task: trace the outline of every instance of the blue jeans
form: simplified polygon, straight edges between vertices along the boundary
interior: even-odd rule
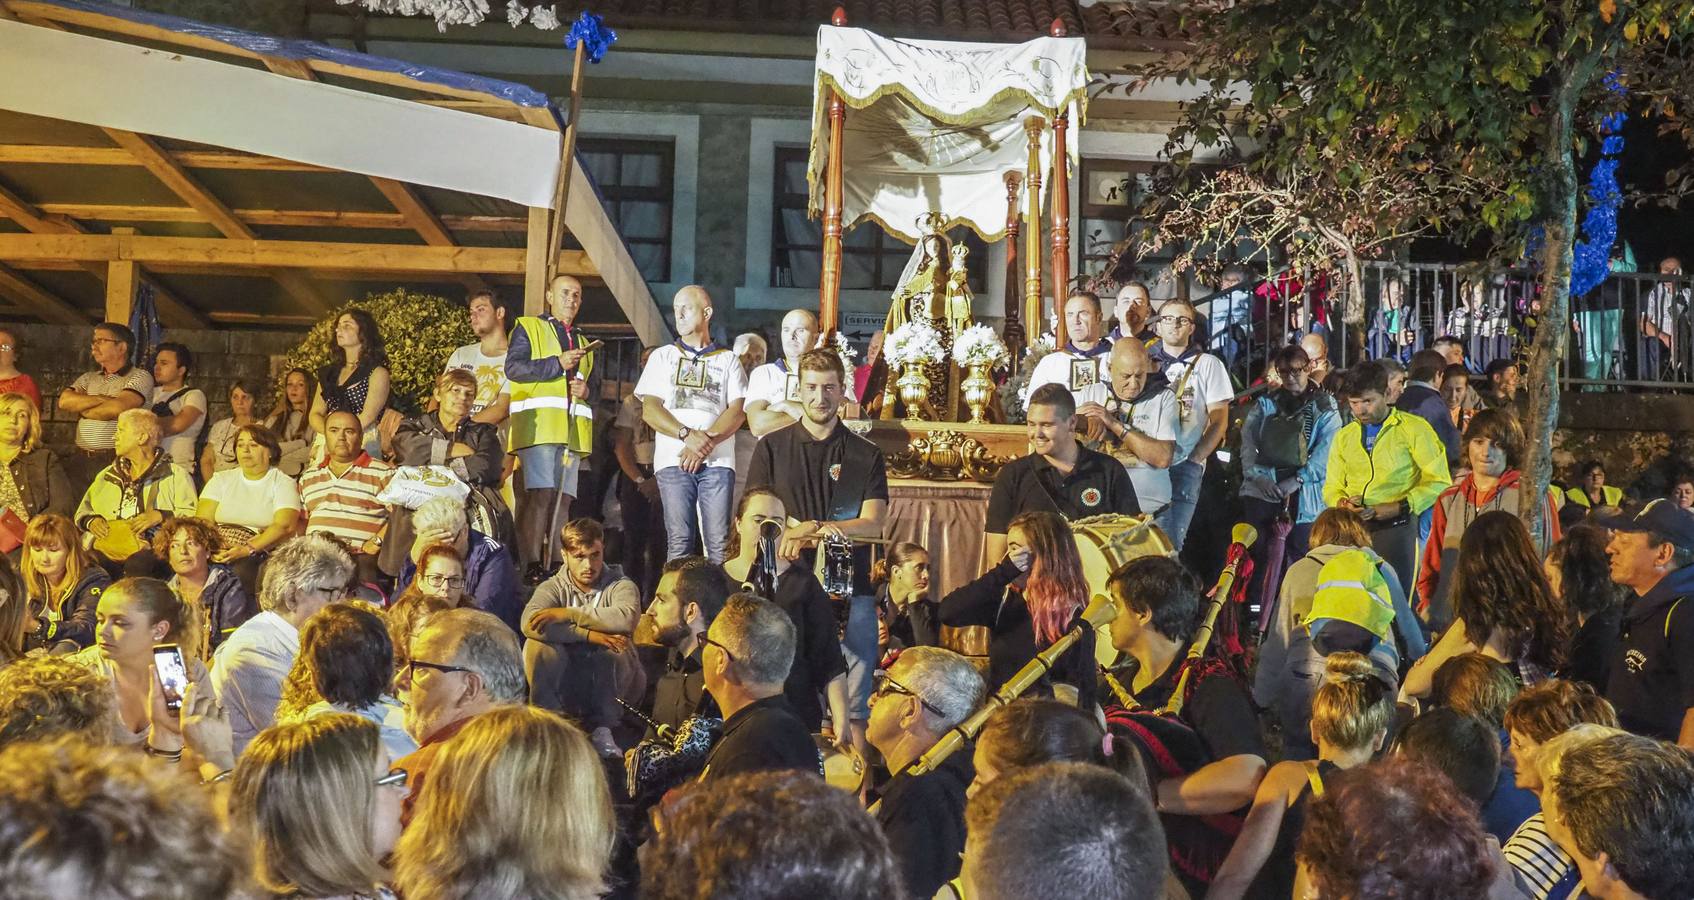
[[[878,623],[875,598],[871,596],[853,596],[849,601],[851,605],[841,648],[847,664],[847,683],[849,718],[856,721],[869,721],[869,699],[879,661]]]
[[[731,467],[716,466],[704,467],[694,473],[688,473],[678,466],[670,466],[656,472],[666,529],[667,561],[693,553],[697,536],[701,541],[709,561],[721,564],[725,557],[731,517],[735,472]]]
[[[1189,460],[1185,460],[1170,467],[1171,501],[1155,518],[1155,522],[1171,541],[1175,549],[1180,551],[1194,514],[1205,469],[1203,464]]]

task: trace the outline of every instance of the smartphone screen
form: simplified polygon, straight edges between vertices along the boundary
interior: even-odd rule
[[[178,646],[174,644],[155,645],[153,650],[154,664],[163,690],[167,708],[174,711],[180,709],[183,697],[189,682],[189,678],[184,659]]]
[[[593,340],[580,348],[586,351],[594,351],[604,346],[604,340]]]

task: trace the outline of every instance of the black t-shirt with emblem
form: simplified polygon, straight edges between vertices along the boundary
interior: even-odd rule
[[[832,432],[822,440],[814,439],[801,422],[765,435],[754,449],[744,489],[768,488],[783,501],[787,516],[800,521],[840,521],[857,517],[865,500],[889,501],[885,456],[875,444],[853,433],[839,420]],[[870,545],[860,544],[855,547],[855,595],[870,596]],[[806,554],[805,563],[810,569],[813,554]]]
[[[1104,514],[1137,515],[1141,512],[1133,486],[1122,464],[1099,452],[1079,446],[1077,462],[1069,474],[1062,473],[1040,454],[1029,454],[1006,464],[996,476],[989,502],[986,530],[994,534],[1005,534],[1012,519],[1025,512],[1041,510],[1057,512],[1069,520]]]

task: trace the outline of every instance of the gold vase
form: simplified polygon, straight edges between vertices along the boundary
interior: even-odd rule
[[[907,420],[923,420],[928,410],[928,395],[930,387],[930,381],[924,371],[925,367],[921,361],[915,361],[905,365],[897,384]]]
[[[990,366],[983,364],[972,364],[968,367],[968,374],[961,386],[961,395],[971,414],[969,424],[987,424],[986,413],[995,395],[995,386],[989,373]]]

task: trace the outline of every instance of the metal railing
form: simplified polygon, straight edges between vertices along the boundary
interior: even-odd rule
[[[1337,277],[1280,271],[1249,287],[1220,292],[1196,303],[1209,328],[1211,349],[1223,356],[1241,385],[1258,380],[1272,349],[1314,333],[1324,335],[1332,364],[1341,369],[1363,359],[1391,357],[1403,362],[1443,337],[1455,337],[1464,348],[1466,365],[1478,373],[1496,359],[1526,360],[1539,313],[1538,286],[1531,270],[1490,271],[1455,264],[1369,262],[1363,265],[1364,326],[1343,323],[1346,290]],[[1560,383],[1577,390],[1694,391],[1694,277],[1618,271],[1609,275],[1598,288],[1571,302],[1572,326],[1559,371]]]

